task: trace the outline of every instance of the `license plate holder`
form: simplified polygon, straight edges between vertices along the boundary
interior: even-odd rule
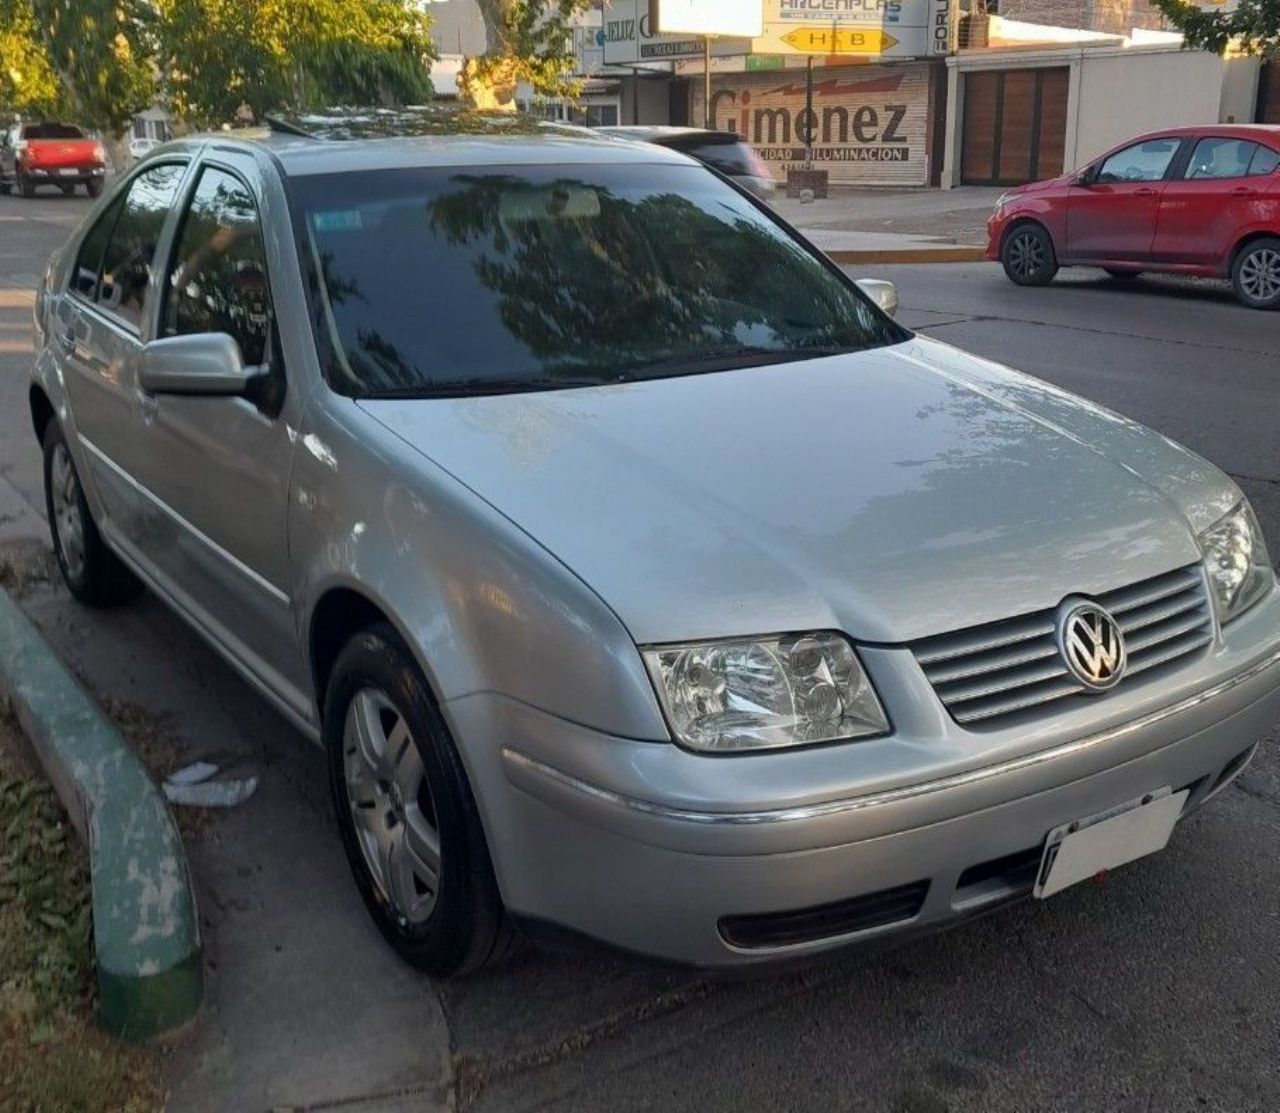
[[[1163,849],[1171,836],[1189,793],[1188,789],[1175,793],[1167,786],[1103,812],[1053,829],[1047,837],[1033,893],[1036,898],[1043,899],[1081,881]]]
[[[80,172],[75,168],[62,168],[58,170],[59,175],[68,177],[77,175]]]

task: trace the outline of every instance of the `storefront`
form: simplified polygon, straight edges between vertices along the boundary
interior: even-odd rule
[[[793,170],[826,170],[830,185],[923,186],[931,183],[933,119],[940,106],[934,103],[937,83],[932,76],[940,67],[927,62],[815,67],[810,110],[805,70],[796,68],[714,75],[712,81],[712,123],[715,128],[738,133],[748,140],[782,183]],[[702,83],[690,81],[690,121],[704,119]]]

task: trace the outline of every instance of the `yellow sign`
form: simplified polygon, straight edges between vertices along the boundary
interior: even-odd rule
[[[782,41],[801,52],[821,54],[882,54],[897,44],[898,40],[879,29],[856,29],[844,27],[803,26],[782,36]]]

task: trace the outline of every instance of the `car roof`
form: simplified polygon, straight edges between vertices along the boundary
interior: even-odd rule
[[[1129,142],[1137,142],[1165,137],[1206,136],[1233,138],[1256,141],[1270,146],[1280,147],[1280,125],[1256,124],[1224,124],[1189,125],[1162,129],[1139,136]]]
[[[684,156],[658,148],[621,143],[579,127],[566,126],[519,113],[469,111],[450,106],[429,106],[407,109],[336,110],[268,117],[265,126],[237,129],[190,137],[164,145],[156,153],[209,144],[242,146],[267,151],[290,177],[350,171],[442,166],[474,166],[623,163],[690,163]]]
[[[659,143],[664,140],[685,139],[708,139],[718,142],[741,141],[741,137],[732,132],[681,126],[653,125],[610,125],[594,129],[601,133],[619,138],[635,139]]]

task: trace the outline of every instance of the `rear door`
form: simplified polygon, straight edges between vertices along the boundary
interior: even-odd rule
[[[289,588],[287,530],[289,485],[294,433],[286,408],[285,370],[275,336],[259,173],[252,157],[221,151],[199,167],[173,239],[156,330],[158,337],[221,332],[235,338],[246,365],[264,370],[251,397],[142,396],[135,433],[138,475],[144,487],[145,559],[158,582],[193,620],[274,694],[290,703],[303,719],[310,713]]]
[[[1073,262],[1141,262],[1151,260],[1161,195],[1183,142],[1180,137],[1162,137],[1135,143],[1111,154],[1102,161],[1088,184],[1074,187],[1068,200],[1063,260]]]
[[[156,249],[186,169],[186,163],[175,161],[154,166],[135,176],[103,211],[81,242],[65,294],[57,306],[50,343],[55,344],[68,398],[81,474],[98,503],[99,525],[109,533],[131,533],[136,525],[137,494],[133,479],[134,455],[133,435],[137,363],[142,344],[142,322],[154,271]]]
[[[1207,135],[1197,140],[1181,176],[1167,183],[1162,194],[1153,258],[1159,262],[1213,267],[1225,274],[1232,249],[1242,231],[1265,221],[1274,204],[1265,197],[1280,163],[1280,152],[1254,142],[1234,137]]]

